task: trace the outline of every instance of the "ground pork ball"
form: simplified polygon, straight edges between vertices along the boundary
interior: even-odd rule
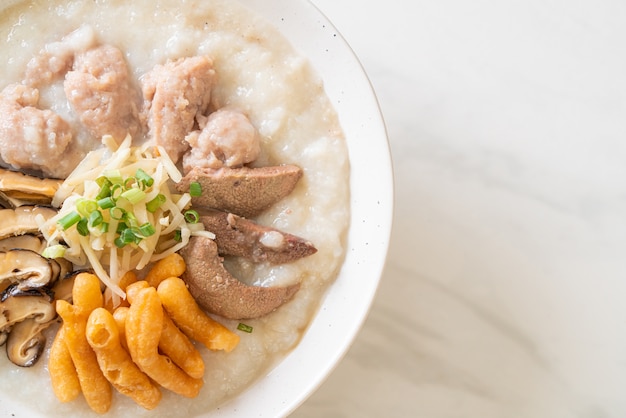
[[[183,165],[185,173],[194,167],[205,168],[238,167],[256,160],[260,153],[260,143],[259,134],[246,115],[239,111],[230,109],[221,109],[210,114],[202,130],[191,133],[185,138],[192,148],[183,156]]]
[[[65,151],[72,139],[71,128],[67,122],[51,110],[38,108],[39,90],[20,84],[13,84],[6,87],[0,94],[0,155],[3,161],[18,169],[34,170],[43,172],[46,176],[57,177],[63,177],[70,173],[60,165]]]

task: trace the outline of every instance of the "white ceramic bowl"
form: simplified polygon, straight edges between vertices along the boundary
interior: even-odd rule
[[[298,346],[268,374],[235,399],[212,411],[206,411],[205,417],[222,417],[237,418],[286,416],[311,395],[339,362],[348,349],[366,317],[376,291],[385,261],[391,228],[393,205],[393,186],[391,162],[384,123],[372,88],[359,62],[336,28],[307,0],[240,0],[243,4],[267,19],[285,35],[299,52],[308,58],[324,82],[325,89],[339,115],[341,124],[347,138],[351,168],[351,225],[349,230],[347,254],[344,264],[336,281],[329,289],[318,312]],[[1,397],[0,411],[23,412],[28,415],[23,406]],[[10,1],[1,7],[7,7],[15,2]]]
[[[347,256],[338,278],[329,289],[318,313],[298,346],[271,372],[234,400],[207,414],[206,417],[279,417],[288,415],[313,393],[339,362],[350,346],[367,315],[378,285],[385,262],[391,229],[393,206],[393,184],[391,160],[384,123],[374,92],[365,73],[356,56],[339,32],[315,6],[304,0],[241,0],[242,3],[267,19],[285,35],[299,52],[307,57],[323,80],[326,92],[338,113],[348,144],[351,169],[351,225],[349,230]]]

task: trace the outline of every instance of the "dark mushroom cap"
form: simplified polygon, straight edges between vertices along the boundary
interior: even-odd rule
[[[49,321],[45,323],[41,323],[33,318],[29,318],[14,325],[10,333],[6,342],[6,350],[9,360],[18,366],[25,367],[29,367],[35,364],[42,354],[46,341],[43,331],[55,321]]]
[[[13,236],[28,234],[39,233],[38,223],[36,221],[37,215],[42,215],[46,220],[57,214],[57,211],[53,209],[39,206],[23,206],[13,209],[0,209],[0,239]]]
[[[18,283],[20,288],[24,289],[29,288],[36,288],[48,285],[56,279],[54,275],[55,271],[50,261],[36,252],[25,249],[14,249],[0,253],[0,282],[9,281],[13,283]]]
[[[25,234],[16,236],[8,237],[0,240],[0,250],[5,252],[14,249],[26,249],[40,253],[44,250],[46,245],[45,240],[38,236],[31,234]]]
[[[52,293],[48,288],[28,289],[21,289],[18,284],[12,284],[0,294],[0,332],[12,329],[16,324],[29,318],[39,323],[46,323],[53,320],[56,316],[54,300]]]

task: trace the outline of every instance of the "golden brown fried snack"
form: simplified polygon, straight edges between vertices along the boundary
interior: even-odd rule
[[[179,277],[186,271],[186,265],[181,255],[174,253],[169,255],[161,260],[157,261],[147,274],[145,280],[153,287],[157,288],[160,282],[169,277]]]
[[[109,383],[100,369],[94,352],[87,341],[85,333],[88,316],[95,309],[103,306],[103,302],[99,279],[95,275],[88,273],[81,273],[76,277],[72,294],[73,300],[73,305],[63,300],[58,300],[56,306],[58,315],[63,319],[63,327],[64,337],[78,376],[82,392],[90,408],[97,413],[103,414],[109,410],[112,402],[112,391]]]
[[[189,292],[183,280],[176,277],[171,277],[162,281],[158,287],[158,295],[166,311],[178,327],[190,338],[202,343],[208,348],[212,350],[224,350],[228,352],[232,351],[237,345],[239,341],[239,336],[211,318],[201,310],[193,297]]]
[[[177,365],[190,376],[194,378],[200,379],[204,376],[205,368],[204,362],[199,352],[188,338],[174,323],[167,313],[164,311],[163,322],[163,328],[159,344],[159,348],[162,353],[167,356]]]
[[[167,356],[184,371],[192,377],[201,379],[204,374],[204,362],[200,354],[188,337],[174,324],[168,314],[164,312],[163,321],[163,328],[159,344],[159,349],[163,354]],[[132,304],[138,292],[151,286],[145,281],[139,281],[128,287],[127,292],[127,300]],[[120,316],[125,313],[121,312]]]
[[[95,274],[83,272],[76,276],[72,290],[72,297],[73,305],[79,313],[87,313],[87,315],[96,308],[103,306],[103,296],[101,292],[100,283],[99,279]]]
[[[134,283],[130,285],[126,288],[126,299],[129,303],[131,306],[134,300],[136,295],[142,290],[150,287],[149,283],[145,280],[141,280]]]
[[[128,351],[126,340],[125,331],[125,323],[129,308],[128,306],[121,306],[115,309],[113,313],[113,317],[116,323],[118,330],[120,343],[125,350]]]
[[[69,402],[77,398],[81,392],[80,384],[77,373],[68,348],[66,344],[63,328],[61,327],[58,331],[54,339],[50,349],[48,366],[52,387],[57,398],[62,402]]]
[[[86,328],[86,338],[95,353],[99,366],[107,380],[121,393],[133,399],[136,403],[149,410],[154,409],[161,400],[161,392],[151,381],[149,377],[142,372],[132,360],[130,356],[121,345],[119,333],[116,322],[111,313],[103,308],[96,308],[89,316]]]
[[[159,342],[163,328],[163,307],[155,289],[148,287],[139,291],[132,298],[125,325],[127,343],[131,357],[141,370],[162,386],[180,395],[191,398],[197,396],[203,384],[201,379],[192,378],[172,362],[170,358],[159,353],[158,348]]]

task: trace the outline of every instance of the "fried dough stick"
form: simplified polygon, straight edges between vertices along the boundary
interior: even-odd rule
[[[120,336],[115,319],[109,311],[103,308],[98,308],[89,315],[86,330],[86,336],[89,343],[95,352],[100,368],[109,382],[121,393],[133,399],[136,403],[149,410],[154,409],[161,399],[161,392],[151,381],[149,377],[140,370],[120,343]]]
[[[133,298],[126,318],[125,329],[127,344],[132,358],[142,371],[163,387],[183,396],[191,398],[197,396],[203,384],[201,379],[192,378],[172,362],[170,358],[159,353],[158,347],[163,327],[164,315],[163,308],[155,288],[149,287],[139,291]]]
[[[100,282],[96,275],[88,273],[81,273],[76,277],[72,293],[73,305],[64,300],[58,300],[56,308],[59,315],[63,320],[63,331],[66,344],[75,367],[83,394],[90,408],[101,415],[109,410],[112,402],[112,391],[111,386],[100,369],[96,356],[88,342],[85,334],[87,322],[90,313],[95,309],[103,306],[103,298],[100,288]]]

